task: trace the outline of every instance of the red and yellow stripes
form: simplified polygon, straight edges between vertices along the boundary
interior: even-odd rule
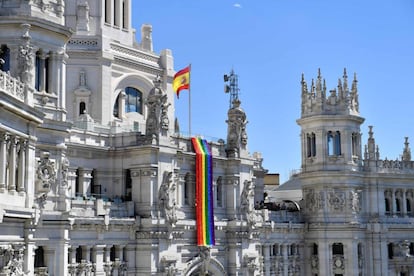
[[[212,167],[212,156],[210,148],[206,140],[199,138],[192,138],[192,143],[196,153],[196,212],[197,234],[197,242],[198,246],[211,246],[215,244],[214,229],[213,197],[212,180],[213,176]]]

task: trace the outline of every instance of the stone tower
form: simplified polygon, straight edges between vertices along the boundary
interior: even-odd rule
[[[348,76],[344,68],[343,78],[338,80],[337,88],[330,90],[328,96],[326,93],[326,84],[319,71],[315,82],[313,79],[309,90],[303,75],[301,80],[302,90],[301,118],[296,122],[301,126],[302,171],[307,172],[325,170],[355,169],[359,166],[362,159],[361,152],[361,140],[360,127],[364,120],[360,115],[359,110],[357,83],[356,74],[352,83],[351,89],[348,88]]]

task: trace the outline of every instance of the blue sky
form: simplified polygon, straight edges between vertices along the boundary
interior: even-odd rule
[[[301,168],[300,129],[296,122],[300,115],[300,81],[302,72],[309,84],[316,75],[319,67],[326,81],[328,90],[335,88],[346,66],[350,79],[357,72],[361,115],[366,119],[361,129],[363,145],[368,141],[368,125],[373,125],[374,136],[379,147],[381,158],[395,159],[401,155],[405,136],[414,142],[414,0],[352,0],[344,1],[322,0],[246,0],[242,1],[220,0],[133,0],[133,23],[139,37],[140,26],[145,23],[152,24],[154,49],[158,53],[165,48],[172,49],[176,71],[192,63],[191,86],[192,118],[191,133],[217,138],[226,138],[226,120],[229,103],[229,95],[224,93],[223,75],[233,70],[239,75],[240,100],[248,118],[249,152],[262,152],[265,168],[272,173],[280,173],[282,183],[287,180],[291,171]],[[182,91],[176,103],[176,112],[182,131],[188,131],[188,91]]]

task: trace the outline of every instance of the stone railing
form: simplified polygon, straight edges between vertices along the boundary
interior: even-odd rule
[[[0,70],[0,91],[1,91],[23,102],[25,102],[25,84],[21,82],[17,79],[12,77],[8,72],[5,72]]]

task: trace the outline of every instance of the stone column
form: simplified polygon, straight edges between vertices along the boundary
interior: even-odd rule
[[[263,253],[264,259],[264,270],[265,276],[270,276],[270,245],[266,244],[262,246]]]
[[[406,217],[407,215],[407,209],[406,194],[406,190],[401,191],[402,193],[402,208],[401,212],[402,216]]]
[[[242,263],[242,257],[243,259],[242,253],[241,246],[242,248],[240,241],[237,241],[236,238],[231,238],[227,241],[229,242],[228,247],[228,262],[229,276],[237,276],[242,275],[241,267]]]
[[[290,245],[288,244],[281,244],[282,250],[283,263],[283,267],[284,275],[287,276],[289,275],[289,267],[288,250]]]
[[[95,275],[97,276],[106,275],[104,271],[104,261],[105,245],[95,245],[93,248],[93,258],[92,262],[95,263]]]
[[[18,185],[17,189],[19,193],[19,194],[23,195],[25,194],[26,168],[26,151],[27,143],[28,142],[23,139],[22,138],[19,142],[20,148],[19,153],[19,157],[18,176]]]
[[[29,139],[26,144],[26,155],[25,160],[26,172],[25,177],[26,179],[25,184],[26,200],[25,204],[26,208],[32,208],[34,199],[35,191],[35,185],[32,185],[32,183],[35,183],[35,179],[36,175],[35,171],[37,162],[35,157],[36,143],[34,140]]]
[[[87,169],[83,168],[85,169],[79,170],[79,172],[81,175],[81,177],[79,177],[79,192],[83,195],[81,196],[86,196],[90,194],[90,187],[92,176],[92,169]]]
[[[131,169],[132,187],[132,199],[135,203],[135,212],[139,215],[145,217],[157,217],[157,212],[156,199],[158,194],[157,187],[158,187],[157,183],[158,177],[157,168],[144,168],[140,169]]]
[[[135,255],[136,249],[136,245],[134,244],[130,244],[126,245],[126,256],[124,256],[124,258],[127,263],[127,267],[128,271],[133,271],[135,270],[135,266],[136,254]]]
[[[54,274],[61,275],[66,275],[64,274],[58,274],[58,272],[54,270],[57,269],[58,269],[60,265],[61,264],[57,263],[57,256],[55,256],[56,251],[54,250],[56,249],[49,246],[43,246],[44,252],[44,256],[45,264],[48,268],[49,275],[56,275]],[[58,247],[58,245],[55,246]]]
[[[35,242],[33,240],[33,236],[34,230],[32,229],[25,229],[25,236],[26,242],[25,246],[26,246],[24,254],[24,260],[23,267],[24,271],[29,271],[33,269],[34,265],[35,246]]]
[[[318,250],[319,268],[319,272],[324,272],[328,275],[330,275],[332,271],[331,267],[330,266],[330,262],[332,255],[330,254],[331,252],[331,247],[327,241],[323,241],[319,243],[318,244]]]
[[[240,197],[239,195],[240,191],[239,182],[240,182],[238,177],[234,176],[230,176],[225,179],[226,186],[226,197],[227,197],[225,202],[226,204],[226,211],[228,218],[228,219],[232,220],[233,219],[237,219],[238,211],[238,207],[240,204]]]
[[[4,192],[6,189],[6,171],[7,153],[7,145],[8,135],[4,132],[0,132],[0,193]]]
[[[350,240],[349,242],[348,240],[344,246],[345,268],[345,275],[347,275],[351,276],[357,274],[359,270],[358,265],[358,240]]]
[[[120,91],[118,102],[118,115],[120,119],[125,118],[126,116],[125,106],[127,105],[125,104],[126,98],[126,94],[123,90],[121,93]]]
[[[61,229],[61,233],[62,235],[60,239],[57,243],[55,251],[55,262],[57,265],[55,269],[53,270],[49,270],[49,275],[68,275],[68,262],[69,246],[68,242],[69,230],[63,229]],[[55,274],[53,274],[53,271],[55,271]]]
[[[76,262],[76,246],[74,245],[70,245],[72,246],[68,247],[69,257],[69,263],[71,264],[75,264]]]
[[[396,215],[397,210],[396,205],[395,189],[392,189],[392,205],[391,203],[392,208],[391,213],[393,216]]]
[[[8,190],[12,193],[16,192],[16,173],[15,175],[16,167],[16,143],[17,141],[15,136],[11,136],[10,141],[10,152],[9,157],[8,180]]]

